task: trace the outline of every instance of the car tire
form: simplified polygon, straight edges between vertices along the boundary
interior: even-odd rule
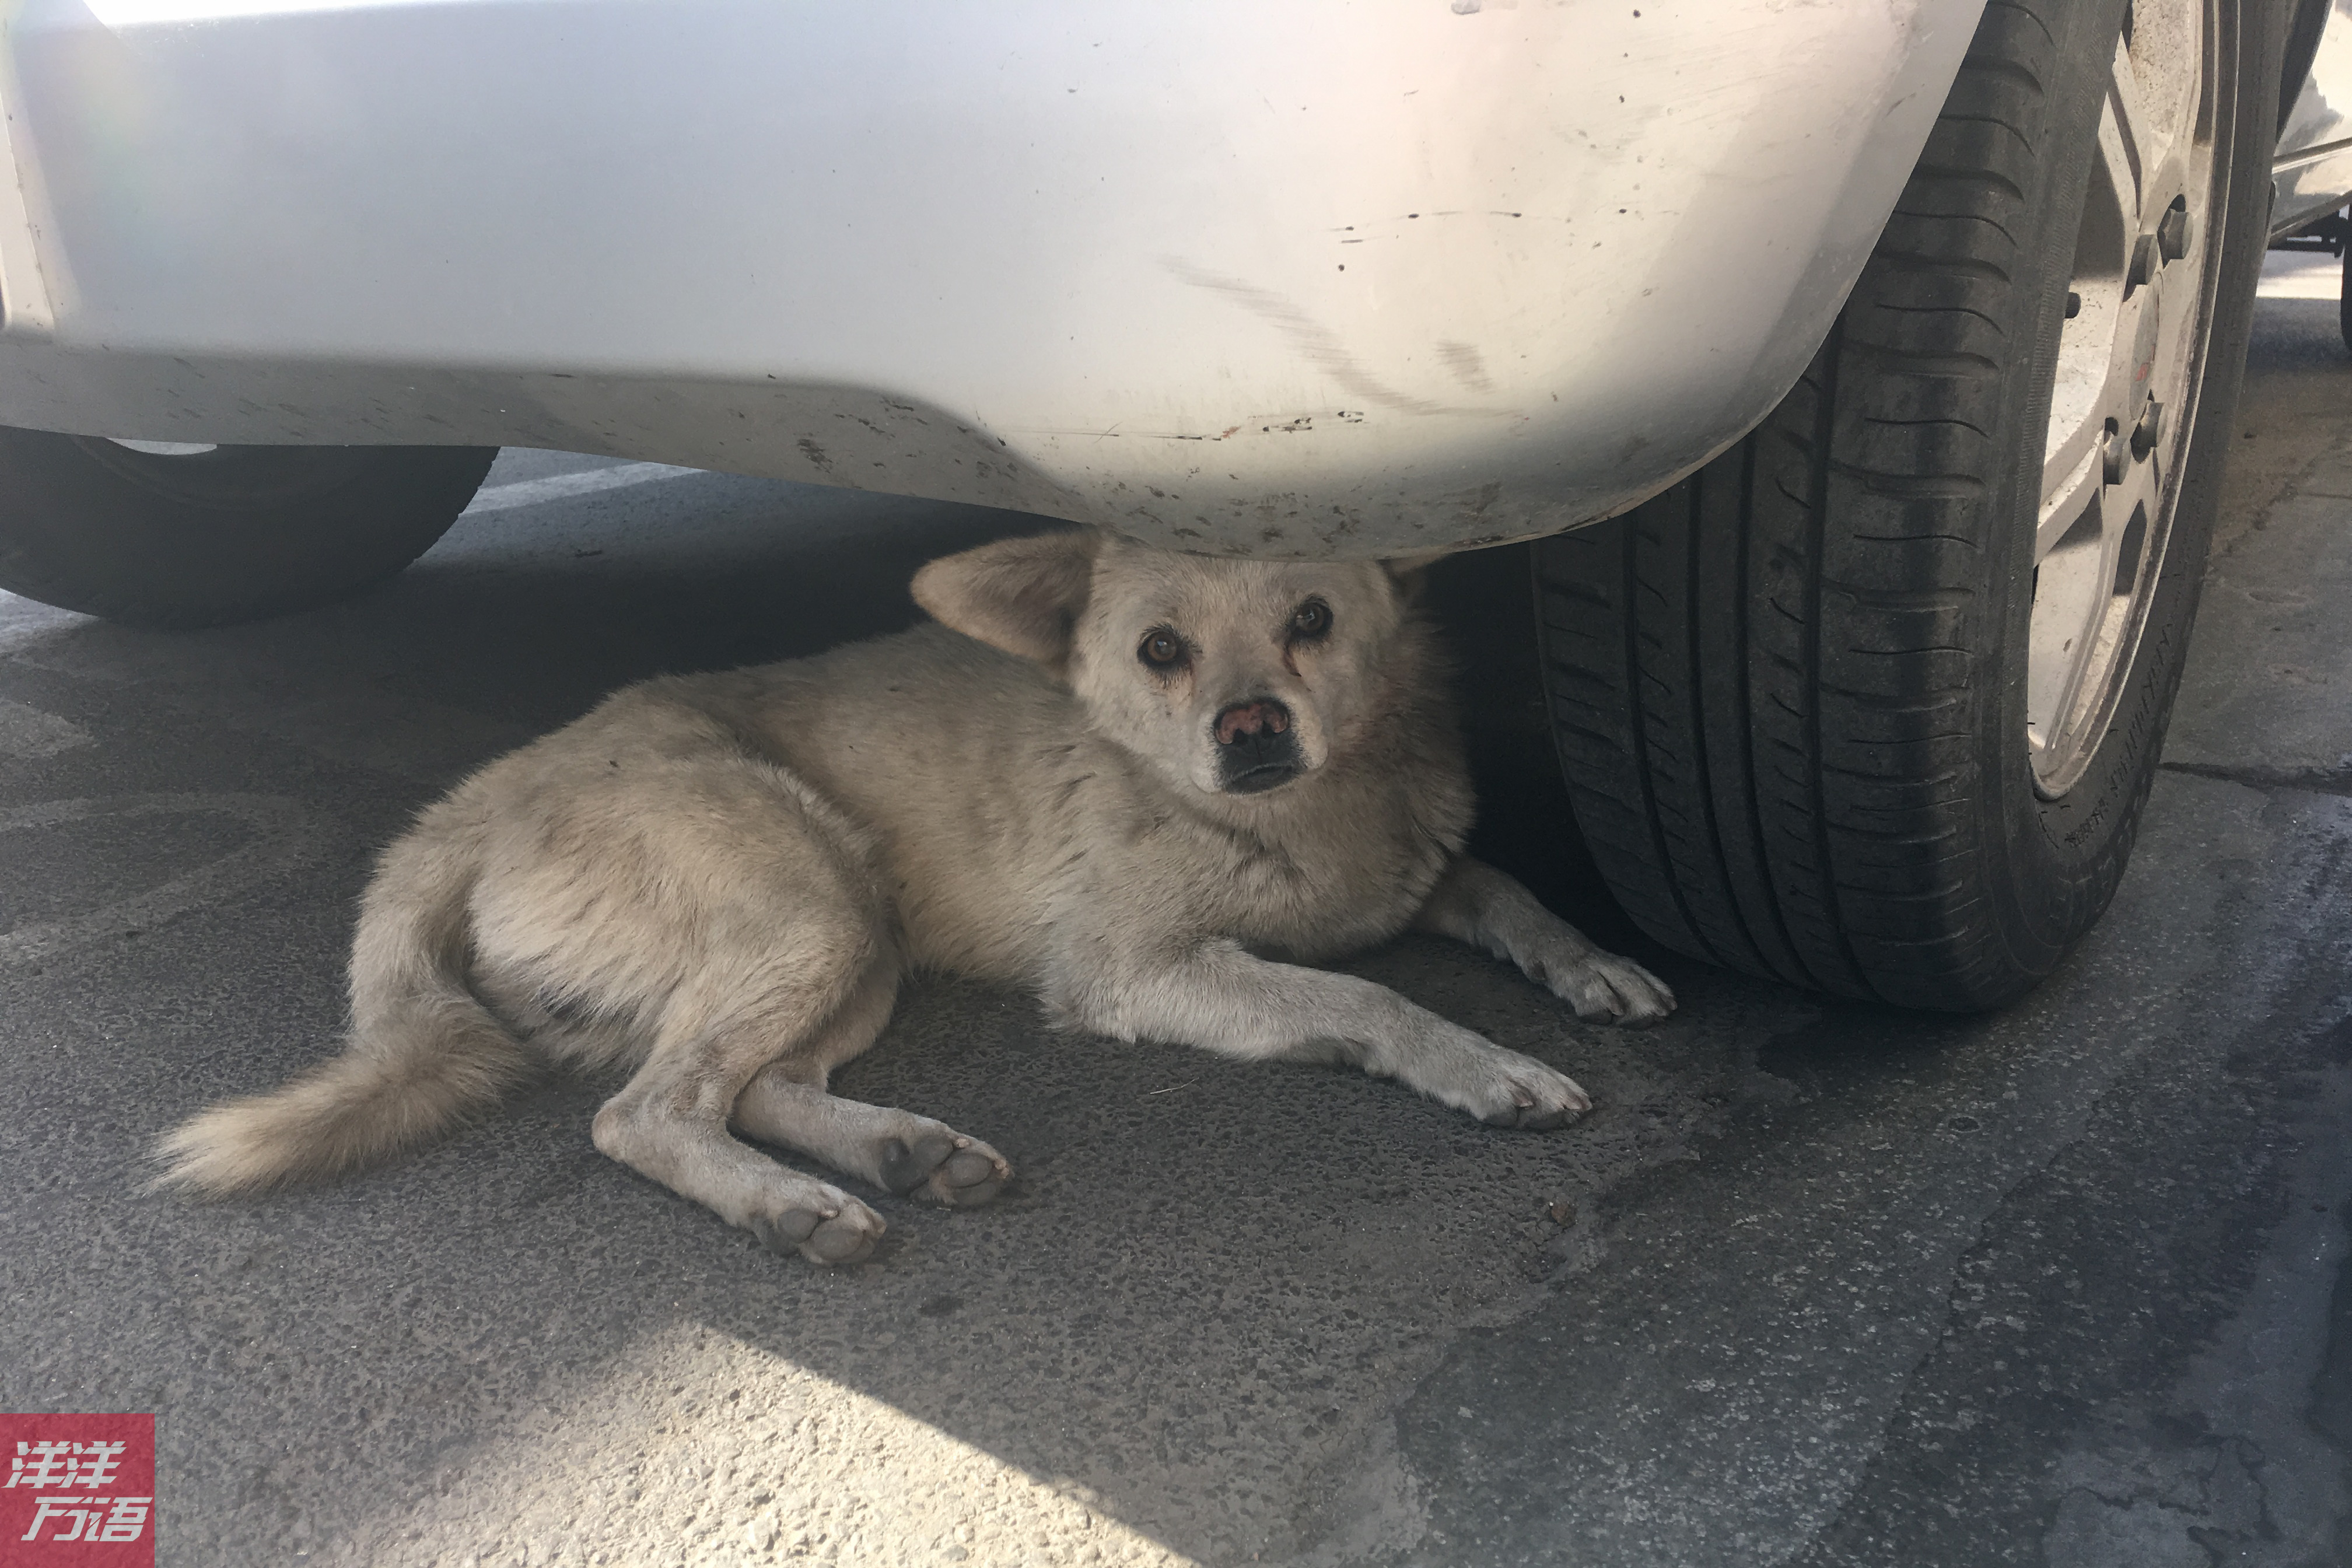
[[[2279,7],[2225,0],[1998,0],[1987,9],[1922,158],[1832,332],[1799,384],[1759,428],[1683,483],[1621,519],[1537,544],[1538,618],[1551,726],[1581,834],[1617,899],[1651,936],[1691,956],[1837,995],[1967,1011],[2007,1004],[2050,973],[2115,892],[2152,781],[2196,606],[2266,234],[2269,154],[2281,54]],[[2151,419],[2147,388],[2170,393]]]
[[[2342,252],[2342,278],[2339,294],[2339,333],[2347,350],[2352,350],[2352,237],[2347,237]]]
[[[0,426],[0,588],[45,603],[142,626],[184,628],[231,623],[310,607],[338,599],[400,571],[446,532],[470,500],[498,451],[476,447],[220,446],[173,451],[93,437]]]

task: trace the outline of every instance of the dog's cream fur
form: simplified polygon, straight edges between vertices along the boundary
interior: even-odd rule
[[[1574,1081],[1363,980],[1302,966],[1421,928],[1507,957],[1589,1017],[1658,1018],[1674,998],[1639,965],[1601,952],[1507,877],[1462,855],[1473,798],[1430,633],[1394,573],[1376,564],[1260,563],[1186,557],[1086,532],[997,542],[931,563],[915,580],[916,597],[941,623],[780,666],[644,682],[467,780],[386,852],[362,905],[351,969],[352,1034],[347,1052],[277,1092],[207,1110],[164,1140],[165,1181],[219,1194],[342,1171],[414,1143],[494,1100],[538,1054],[637,1070],[593,1122],[598,1148],[782,1248],[830,1264],[865,1258],[885,1225],[852,1194],[779,1165],[731,1134],[797,1150],[857,1179],[953,1205],[986,1202],[1011,1175],[996,1151],[933,1120],[829,1096],[827,1073],[873,1043],[908,970],[942,970],[1028,986],[1066,1025],[1118,1037],[1187,1042],[1238,1058],[1354,1064],[1496,1124],[1555,1128],[1590,1105]]]

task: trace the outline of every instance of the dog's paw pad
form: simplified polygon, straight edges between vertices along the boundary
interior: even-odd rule
[[[991,1201],[1011,1178],[1010,1166],[992,1147],[942,1125],[910,1135],[885,1140],[876,1158],[876,1170],[881,1184],[895,1194],[914,1196],[950,1206],[972,1206]]]
[[[871,1228],[853,1222],[848,1215],[820,1224],[798,1250],[812,1261],[830,1266],[841,1266],[861,1262],[872,1253],[881,1236],[881,1223],[877,1219]]]
[[[1011,1178],[1010,1165],[990,1147],[967,1139],[966,1144],[940,1163],[923,1191],[934,1201],[952,1206],[974,1206],[993,1200]]]
[[[768,1249],[781,1254],[795,1251],[822,1220],[822,1216],[811,1211],[792,1211],[777,1215],[753,1215],[745,1224]]]
[[[746,1225],[767,1248],[779,1254],[796,1253],[816,1264],[836,1266],[856,1263],[869,1256],[887,1227],[878,1215],[849,1199],[835,1213],[803,1207],[787,1208],[772,1215],[754,1215]]]
[[[958,1151],[957,1134],[943,1127],[919,1134],[911,1139],[893,1137],[883,1142],[877,1162],[880,1184],[894,1194],[906,1194],[927,1183]]]

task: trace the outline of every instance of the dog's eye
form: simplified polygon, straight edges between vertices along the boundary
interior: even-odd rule
[[[1182,641],[1171,629],[1156,628],[1146,635],[1139,649],[1139,657],[1148,666],[1163,669],[1173,668],[1184,659],[1185,650]]]
[[[1319,599],[1310,599],[1300,605],[1293,614],[1290,623],[1291,635],[1296,638],[1312,640],[1325,636],[1330,629],[1332,616],[1328,605]]]

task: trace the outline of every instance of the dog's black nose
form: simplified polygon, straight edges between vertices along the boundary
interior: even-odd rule
[[[1230,705],[1218,715],[1215,731],[1219,743],[1223,746],[1234,746],[1246,737],[1285,734],[1291,727],[1291,715],[1284,704],[1269,697]]]
[[[1286,782],[1301,772],[1301,760],[1289,710],[1279,700],[1263,697],[1230,706],[1220,712],[1215,726],[1222,787],[1229,793],[1255,793]]]

